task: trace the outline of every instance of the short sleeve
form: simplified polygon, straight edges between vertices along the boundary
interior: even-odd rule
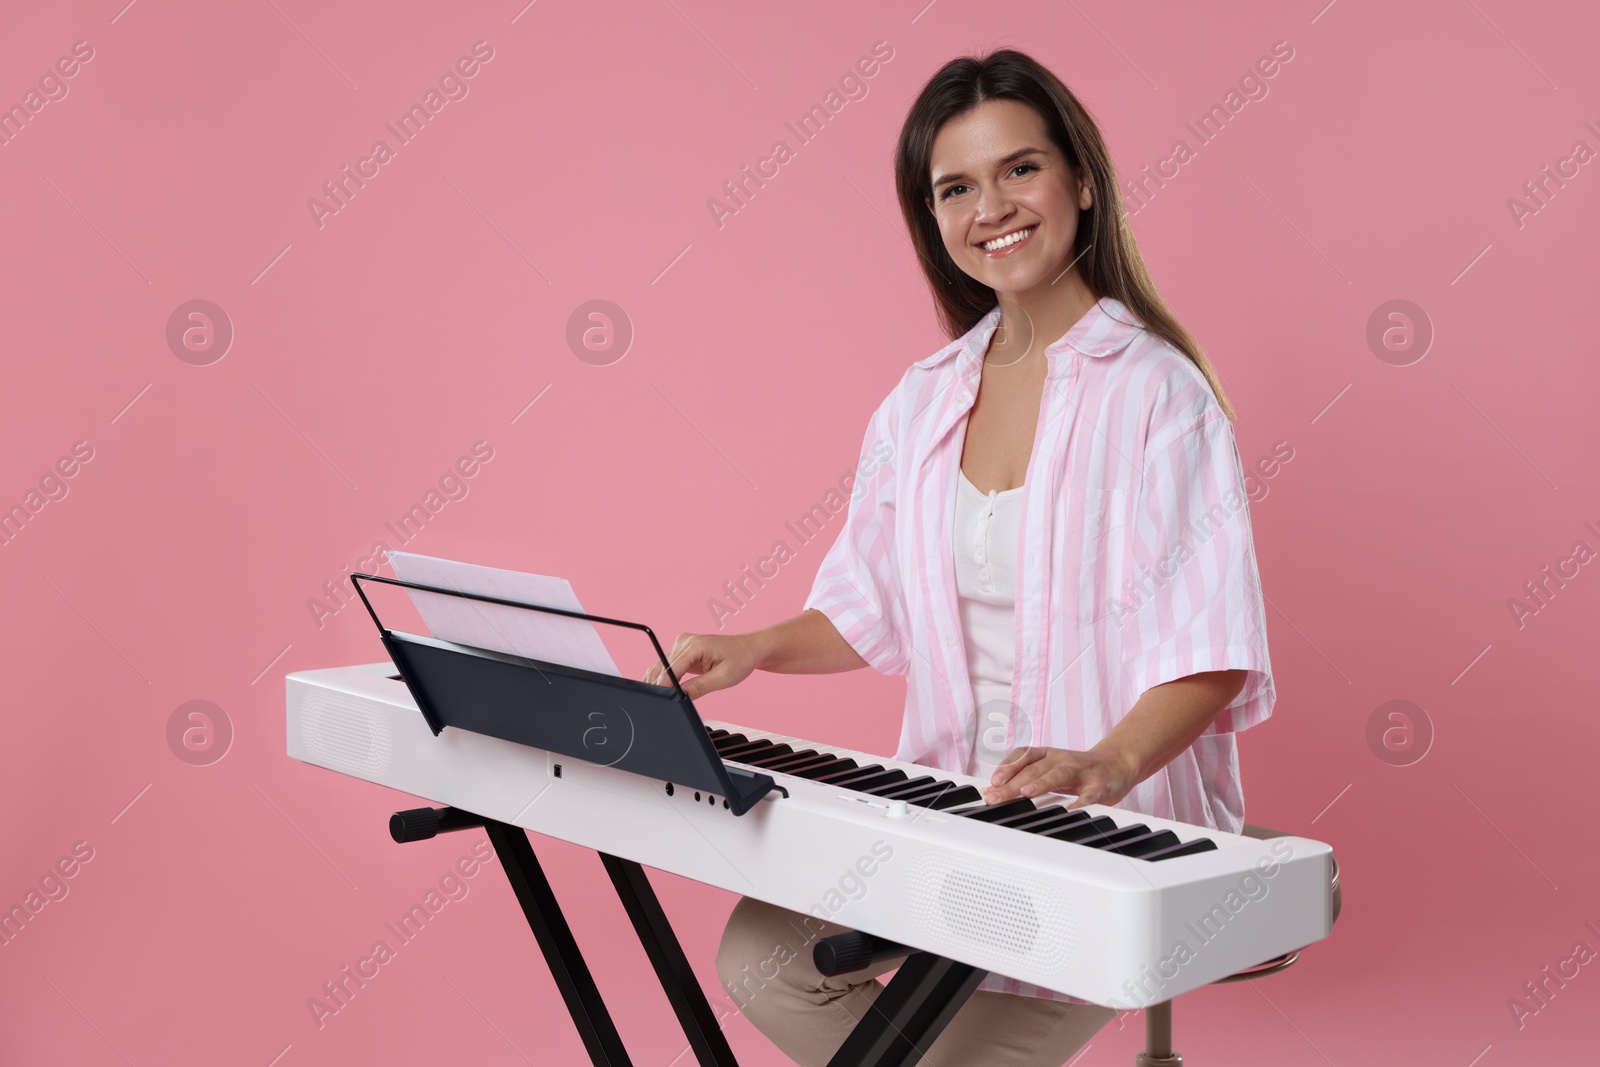
[[[895,548],[897,446],[892,434],[888,413],[895,397],[891,395],[869,420],[842,529],[821,564],[805,606],[825,614],[849,645],[873,668],[884,674],[906,674],[910,662],[902,583]]]
[[[1134,516],[1133,572],[1120,620],[1129,706],[1153,686],[1200,672],[1237,669],[1249,671],[1243,689],[1206,729],[1205,734],[1241,731],[1268,718],[1275,700],[1266,636],[1264,609],[1252,537],[1243,473],[1230,421],[1216,407],[1195,426],[1150,445]]]

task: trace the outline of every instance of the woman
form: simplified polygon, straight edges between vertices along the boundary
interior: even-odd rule
[[[897,758],[988,779],[988,803],[1061,792],[1074,808],[1097,803],[1235,832],[1244,824],[1235,734],[1269,716],[1274,699],[1259,586],[1231,411],[1209,363],[1157,295],[1116,199],[1117,179],[1099,130],[1077,99],[1056,77],[1022,52],[955,59],[935,74],[911,108],[897,145],[896,178],[901,208],[951,342],[911,368],[869,421],[852,504],[801,614],[751,634],[680,634],[670,656],[692,698],[736,684],[755,670],[813,674],[871,667],[907,676],[907,702]],[[883,986],[873,979],[894,965],[826,979],[812,967],[808,941],[841,929],[747,898],[733,909],[718,957],[719,972],[732,991],[743,969],[789,943],[787,963],[742,1010],[798,1064],[825,1064]],[[1061,1065],[1115,1014],[1111,1009],[990,975],[928,1051],[931,1063]]]

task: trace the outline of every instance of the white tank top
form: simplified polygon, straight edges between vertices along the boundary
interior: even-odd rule
[[[1008,752],[1007,735],[1011,714],[1011,686],[1015,653],[1014,617],[1017,539],[1022,487],[986,493],[977,489],[960,469],[954,521],[954,557],[959,610],[977,715],[976,744],[965,769],[966,773],[987,779]],[[1029,743],[1025,737],[1015,739],[1021,744]]]

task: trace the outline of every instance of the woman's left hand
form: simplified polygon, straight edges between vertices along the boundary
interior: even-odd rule
[[[1044,747],[1031,747],[1012,751],[994,773],[991,787],[985,791],[984,798],[988,804],[1002,803],[1019,797],[1034,798],[1050,792],[1070,794],[1077,798],[1065,807],[1075,809],[1092,804],[1113,805],[1127,795],[1136,783],[1134,772],[1123,760],[1092,751],[1084,752]]]

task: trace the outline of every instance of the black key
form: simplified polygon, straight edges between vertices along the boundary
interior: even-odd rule
[[[789,774],[792,768],[803,766],[826,760],[831,757],[811,749],[803,749],[766,765],[768,770],[778,770]]]
[[[825,784],[837,785],[850,778],[859,777],[871,773],[877,773],[886,769],[881,765],[874,764],[855,768],[848,771],[838,771],[820,777],[816,780]]]
[[[934,779],[930,776],[922,776],[917,778],[864,790],[875,795],[888,799],[894,799],[906,791],[918,792],[925,788],[934,784]]]
[[[741,745],[719,750],[719,756],[723,759],[739,762],[743,757],[761,755],[779,747],[769,740],[760,740]]]
[[[816,780],[848,770],[856,768],[857,764],[854,759],[833,757],[830,756],[821,762],[791,771],[795,776],[812,780]]]
[[[934,780],[930,780],[914,787],[898,790],[892,794],[885,794],[891,799],[900,799],[905,800],[909,803],[925,803],[955,788],[952,782]]]
[[[1078,843],[1092,847],[1105,849],[1145,835],[1150,832],[1148,827],[1143,824],[1134,824],[1100,834],[1095,834],[1080,840]]]
[[[861,776],[829,782],[829,784],[854,791],[866,792],[875,786],[906,780],[907,774],[902,770],[887,770],[880,767],[877,772],[869,772]]]
[[[787,753],[770,753],[764,754],[754,759],[747,759],[740,761],[750,765],[775,770],[783,764],[811,758],[817,755],[816,751],[808,749],[797,752],[791,751]],[[791,746],[781,745],[777,748],[786,748]]]
[[[725,758],[735,752],[752,752],[774,746],[775,742],[762,738],[754,738],[739,742],[717,746],[719,754]]]
[[[774,764],[767,767],[769,771],[793,775],[799,775],[801,770],[826,767],[837,769],[835,757],[814,753],[808,756],[799,756],[787,758],[784,762]]]
[[[1092,817],[1087,812],[1080,810],[1069,811],[1060,805],[1049,805],[1034,812],[1015,815],[1001,820],[997,824],[1033,833],[1044,833],[1087,820]]]
[[[994,822],[1012,815],[1036,810],[1036,806],[1032,798],[1020,797],[998,805],[986,805],[964,810],[954,813],[985,822]]]
[[[754,765],[757,760],[766,761],[775,761],[788,758],[795,754],[795,750],[789,744],[776,744],[757,753],[747,753],[740,756],[734,757],[737,761]]]
[[[1146,854],[1143,858],[1151,862],[1215,850],[1219,847],[1214,840],[1208,837],[1202,837],[1169,848]]]
[[[719,751],[748,743],[749,739],[744,734],[727,734],[714,740],[714,745]]]
[[[1105,851],[1132,857],[1143,857],[1149,853],[1173,846],[1179,842],[1177,836],[1172,830],[1155,830],[1109,847]]]
[[[720,738],[729,736],[729,731],[720,728],[708,730],[709,737],[715,741]]]
[[[981,800],[982,794],[976,787],[968,785],[953,788],[928,798],[919,798],[912,802],[936,810],[945,810],[965,805],[977,800]]]
[[[1079,822],[1045,834],[1044,836],[1059,840],[1076,842],[1088,837],[1109,833],[1117,829],[1113,820],[1105,816],[1099,816],[1084,822]]]

